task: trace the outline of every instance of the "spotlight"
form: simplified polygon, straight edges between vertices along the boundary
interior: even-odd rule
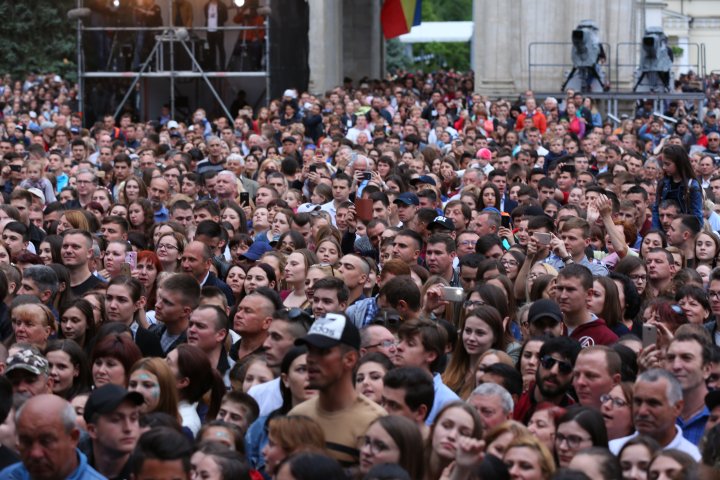
[[[117,8],[120,6],[120,0],[113,0],[113,5],[116,9]]]
[[[238,8],[242,8],[244,6],[245,2],[245,0],[233,0],[234,5]]]

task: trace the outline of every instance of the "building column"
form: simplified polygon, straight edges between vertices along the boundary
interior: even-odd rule
[[[309,8],[309,50],[308,61],[310,74],[308,90],[313,93],[322,93],[329,89],[342,84],[343,64],[343,35],[342,31],[343,17],[343,2],[335,0],[308,0]]]
[[[524,46],[520,45],[519,38],[520,23],[516,14],[516,1],[474,0],[473,5],[474,32],[472,40],[472,63],[475,73],[475,90],[482,94],[502,95],[516,94],[518,90],[516,86],[517,79],[515,62],[522,57],[522,50]]]

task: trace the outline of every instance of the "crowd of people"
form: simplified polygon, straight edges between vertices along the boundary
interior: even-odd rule
[[[138,119],[130,112],[85,126],[71,88],[53,74],[4,83],[0,151],[0,466],[2,479],[410,479],[414,480],[519,479],[710,479],[720,470],[720,341],[716,315],[720,315],[720,133],[715,80],[687,77],[684,84],[707,88],[708,100],[701,105],[670,101],[657,116],[652,102],[642,104],[618,126],[604,120],[589,97],[569,90],[563,98],[538,98],[529,90],[518,100],[491,100],[473,92],[473,76],[444,72],[342,85],[319,96],[290,89],[266,108],[233,105],[234,118],[210,117],[200,108],[189,119]]]

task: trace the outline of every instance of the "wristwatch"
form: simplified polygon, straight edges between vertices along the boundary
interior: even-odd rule
[[[569,255],[567,256],[562,258],[562,261],[565,263],[574,263],[571,255]]]

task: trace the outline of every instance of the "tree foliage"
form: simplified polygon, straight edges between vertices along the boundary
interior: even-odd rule
[[[417,67],[421,67],[425,70],[431,70],[452,68],[458,70],[467,71],[470,67],[470,43],[445,43],[433,42],[413,45],[413,56],[418,57],[427,57],[425,61],[418,62]],[[473,0],[423,0],[422,5],[422,21],[472,21],[472,6]]]
[[[67,19],[67,11],[77,6],[74,0],[0,0],[0,37],[3,41],[2,53],[0,57],[0,72],[19,76],[31,71],[38,72],[53,72],[63,75],[72,74],[76,68],[75,23]]]

